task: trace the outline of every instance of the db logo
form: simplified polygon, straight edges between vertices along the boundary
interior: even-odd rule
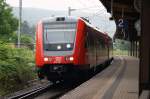
[[[61,57],[56,57],[55,59],[55,63],[61,63]]]

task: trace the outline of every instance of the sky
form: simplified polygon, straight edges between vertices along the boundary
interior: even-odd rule
[[[76,10],[70,13],[74,13],[71,15],[75,15],[75,13],[80,13],[85,12],[90,14],[90,16],[88,16],[90,20],[92,20],[96,27],[100,27],[102,29],[106,32],[111,32],[111,38],[114,33],[116,28],[114,22],[110,22],[109,20],[110,14],[108,14],[105,8],[99,0],[22,0],[22,6],[25,7],[39,8],[51,10],[64,10],[68,11],[68,7],[71,7],[71,9],[75,9]],[[6,1],[10,6],[15,7],[19,7],[19,0],[6,0]],[[97,24],[96,20],[101,21],[102,21],[101,23],[103,22],[104,24]],[[96,19],[98,18],[93,16],[98,16],[99,18],[100,19]],[[109,27],[110,26],[112,27]]]
[[[22,0],[22,6],[25,7],[30,7],[39,8],[53,10],[68,10],[68,8],[69,6],[74,9],[81,9],[85,11],[91,12],[95,12],[99,10],[105,10],[105,8],[104,8],[99,0]],[[19,0],[6,0],[6,2],[12,6],[17,7],[19,6]]]

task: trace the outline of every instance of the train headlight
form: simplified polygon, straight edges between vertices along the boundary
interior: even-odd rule
[[[48,60],[47,56],[46,58],[45,56],[44,61],[47,62]]]
[[[58,45],[57,48],[57,50],[60,50],[62,48],[61,45]]]
[[[66,61],[73,61],[74,59],[74,57],[72,56],[68,56],[64,59],[66,59]]]
[[[71,48],[71,44],[67,44],[66,46],[67,48]]]
[[[75,59],[72,57],[70,57],[69,60],[72,61]]]

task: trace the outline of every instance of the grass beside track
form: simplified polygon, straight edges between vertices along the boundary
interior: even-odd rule
[[[128,56],[129,55],[129,51],[127,50],[123,50],[117,49],[113,51],[113,55],[120,55],[123,56],[121,55],[125,56],[123,55]]]

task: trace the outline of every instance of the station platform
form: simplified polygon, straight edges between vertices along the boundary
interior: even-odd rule
[[[137,58],[125,56],[116,56],[113,61],[112,64],[100,73],[95,76],[86,82],[82,84],[81,85],[70,92],[61,97],[60,99],[138,99],[139,97],[139,61]]]

